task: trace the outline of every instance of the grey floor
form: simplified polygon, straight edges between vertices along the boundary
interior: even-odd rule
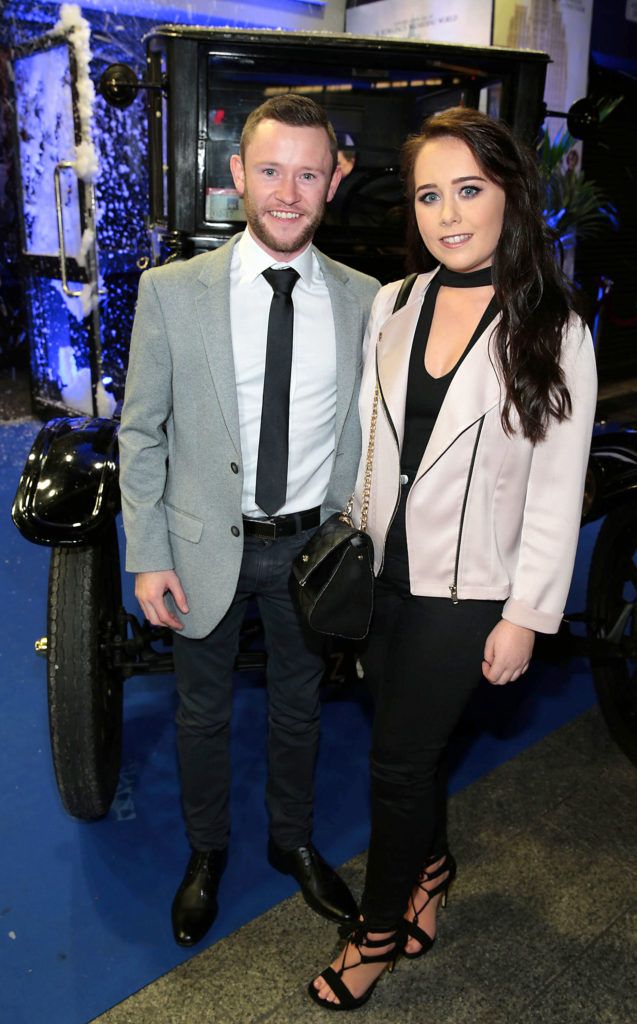
[[[382,1024],[633,1024],[637,1019],[637,770],[613,745],[595,708],[456,795],[450,803],[450,833],[459,868],[433,951],[421,961],[400,962],[394,975],[383,977],[370,1002],[356,1014],[356,1020]],[[302,1024],[329,1018],[309,1000],[305,990],[308,980],[330,961],[336,947],[335,928],[312,913],[297,894],[97,1018],[100,1024]],[[354,892],[360,892],[365,858],[359,856],[342,868]]]

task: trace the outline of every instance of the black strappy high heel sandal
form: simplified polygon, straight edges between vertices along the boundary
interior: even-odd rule
[[[380,963],[386,964],[388,973],[393,972],[397,958],[403,951],[405,939],[403,924],[384,939],[374,940],[369,939],[367,927],[360,922],[351,933],[345,945],[340,967],[337,971],[328,966],[320,975],[328,984],[335,996],[339,999],[339,1003],[330,1002],[320,997],[314,986],[314,981],[310,982],[308,991],[313,1001],[327,1010],[336,1011],[352,1011],[364,1005],[371,996],[384,971],[373,981],[361,996],[355,998],[342,980],[344,973],[363,964]],[[354,946],[359,954],[359,961],[348,965],[345,963],[349,946]],[[381,954],[369,954],[364,951],[378,949],[388,946],[392,947]]]
[[[413,953],[403,949],[403,956],[408,959],[416,959],[426,954],[433,947],[435,940],[418,925],[419,918],[434,896],[442,893],[441,903],[442,907],[446,907],[449,888],[456,875],[457,867],[455,860],[451,854],[447,853],[441,866],[433,874],[427,869],[442,858],[438,855],[430,858],[421,871],[418,882],[418,888],[426,895],[427,899],[421,908],[417,911],[412,894],[409,898],[410,908],[413,914],[413,920],[405,920],[405,929],[409,937],[413,938],[421,944],[421,948]],[[438,885],[431,889],[426,889],[424,883],[434,881],[443,875],[447,875]]]

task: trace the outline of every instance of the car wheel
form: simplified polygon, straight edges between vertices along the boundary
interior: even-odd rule
[[[637,504],[629,503],[610,512],[601,527],[593,553],[589,573],[587,597],[587,616],[589,635],[597,638],[617,640],[622,646],[610,645],[607,653],[602,649],[593,652],[591,662],[594,682],[600,707],[611,736],[630,760],[637,764]]]
[[[51,747],[57,784],[64,807],[72,816],[86,820],[95,820],[107,814],[116,790],[120,768],[122,721],[122,675],[112,666],[112,651],[121,600],[121,585],[117,534],[114,522],[96,545],[54,548],[51,557],[48,596],[48,695]]]

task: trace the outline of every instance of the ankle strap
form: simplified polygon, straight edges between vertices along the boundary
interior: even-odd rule
[[[456,864],[451,852],[441,854],[435,855],[427,859],[421,869],[419,876],[419,882],[423,880],[428,881],[434,880],[446,873],[452,874],[455,872]],[[430,870],[432,866],[442,859],[440,867],[434,873]]]
[[[392,944],[399,943],[404,934],[404,919],[397,925],[389,929],[376,927],[371,927],[364,922],[358,922],[348,937],[348,941],[357,946],[361,946],[371,949],[382,948]],[[386,938],[374,939],[369,938],[369,931],[378,932],[386,932]]]
[[[354,969],[358,964],[345,964],[348,946],[353,945],[356,949],[360,958],[359,963],[388,963],[393,964],[403,949],[406,938],[406,934],[401,924],[382,939],[369,939],[368,934],[368,927],[360,921],[352,931],[345,945],[340,967],[337,973],[341,976],[348,970]],[[384,949],[384,953],[368,954],[367,950]]]

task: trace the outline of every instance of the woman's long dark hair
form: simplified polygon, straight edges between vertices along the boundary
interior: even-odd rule
[[[510,435],[514,429],[513,412],[517,414],[523,436],[535,444],[544,438],[551,418],[561,421],[571,413],[571,399],[560,364],[563,331],[570,315],[570,291],[568,283],[555,259],[553,242],[542,215],[540,181],[535,156],[516,140],[507,126],[473,109],[456,107],[427,118],[419,133],[408,138],[404,146],[402,171],[408,197],[407,258],[409,272],[431,270],[436,262],[423,244],[416,221],[414,167],[418,155],[424,144],[433,138],[452,137],[466,144],[487,177],[505,191],[505,208],[502,231],[493,257],[493,285],[502,314],[494,336],[495,355],[499,363],[505,388],[505,399],[501,415],[503,427]]]

